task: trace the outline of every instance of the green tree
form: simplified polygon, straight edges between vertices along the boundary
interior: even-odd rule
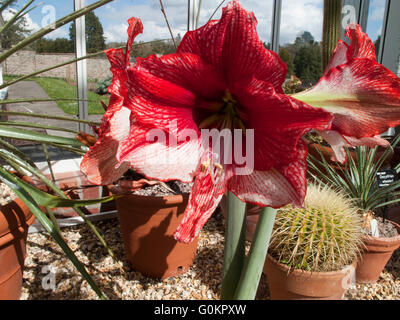
[[[86,39],[87,53],[94,53],[106,49],[105,39],[102,25],[99,19],[93,12],[89,12],[89,13],[85,15],[85,25]],[[69,32],[70,40],[75,44],[75,23],[70,24]]]
[[[25,17],[21,17],[11,25],[8,26],[0,35],[0,41],[1,49],[8,49],[23,39],[32,31],[28,27],[27,22]],[[4,26],[7,21],[5,18],[5,13],[8,12],[14,13],[18,12],[10,7],[16,3],[16,0],[9,2],[5,0],[1,0],[0,3],[0,8],[2,8],[0,15],[0,27]],[[3,8],[1,7],[8,3],[8,5]]]
[[[294,61],[295,69],[295,73],[301,80],[306,87],[308,87],[314,84],[319,80],[322,75],[321,60],[321,46],[316,42],[300,47],[295,57]]]
[[[279,54],[280,58],[286,63],[287,67],[287,77],[290,77],[294,72],[294,65],[293,60],[289,52],[286,48],[282,47],[280,47]]]
[[[74,52],[74,46],[72,42],[68,39],[64,38],[56,38],[55,40],[47,39],[42,38],[36,42],[36,52],[39,53],[61,53]]]

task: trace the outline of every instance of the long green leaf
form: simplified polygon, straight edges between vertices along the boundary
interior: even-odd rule
[[[97,126],[101,124],[100,123],[92,121],[79,119],[71,117],[58,116],[54,116],[45,114],[41,114],[26,112],[5,111],[0,111],[0,115],[8,115],[25,116],[29,117],[45,119],[54,120],[62,120],[71,122],[84,123],[89,125],[93,125]]]
[[[49,33],[54,31],[54,28],[46,27],[41,29],[32,35],[24,39],[10,49],[6,51],[0,55],[0,62],[2,62],[10,56],[16,52],[27,46],[42,37]],[[54,23],[54,27],[58,28],[86,14],[91,11],[114,0],[101,0],[94,3],[72,13],[58,20]]]
[[[32,128],[37,128],[49,130],[67,132],[68,132],[76,134],[80,133],[78,131],[66,128],[53,126],[41,124],[27,122],[9,121],[5,121],[0,123],[2,124],[0,125],[7,126],[25,127]]]
[[[2,158],[19,172],[22,174],[25,174],[24,169],[34,175],[47,185],[55,194],[63,198],[68,199],[68,198],[62,190],[58,188],[56,184],[50,180],[34,165],[33,166],[25,162],[11,153],[0,149],[0,157]],[[120,263],[111,249],[106,242],[97,229],[92,223],[86,216],[80,208],[74,206],[74,209],[94,233],[113,259],[117,264],[121,264]],[[50,217],[52,217],[52,211],[49,211]]]
[[[98,52],[90,54],[87,55],[79,58],[69,60],[65,62],[51,66],[51,67],[44,68],[29,74],[17,78],[9,81],[0,85],[0,89],[6,88],[7,87],[11,85],[24,80],[52,70],[63,66],[71,64],[76,62],[94,57],[105,54],[104,50]],[[159,40],[155,40],[141,43],[137,44],[134,44],[133,47],[140,46],[147,44],[164,41],[169,39],[161,39]],[[125,48],[125,46],[121,46],[114,49],[120,49]]]
[[[20,140],[25,140],[38,142],[63,144],[77,147],[84,146],[82,143],[75,139],[71,138],[56,136],[49,135],[38,132],[32,131],[16,128],[11,128],[7,126],[0,125],[0,137],[10,138]]]
[[[0,30],[0,34],[2,33],[15,22],[19,19],[22,12],[31,5],[34,0],[29,0],[19,11],[15,13],[13,17],[6,22]]]
[[[16,194],[22,200],[35,216],[42,225],[45,228],[58,244],[67,256],[91,287],[96,293],[100,299],[106,299],[106,296],[103,294],[85,268],[65,241],[61,235],[57,231],[52,223],[42,211],[35,200],[31,195],[29,190],[25,189],[25,184],[22,183],[22,181],[6,170],[0,166],[0,176],[1,180],[13,190]]]

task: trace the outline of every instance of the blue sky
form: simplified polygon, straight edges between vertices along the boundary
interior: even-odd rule
[[[107,42],[116,41],[126,41],[126,20],[132,16],[140,17],[144,25],[144,33],[137,39],[147,41],[156,38],[168,38],[169,34],[159,7],[159,0],[115,0],[95,11],[103,25]],[[313,34],[317,41],[321,41],[322,25],[322,10],[323,0],[283,0],[283,6],[281,26],[281,43],[293,42],[297,35],[303,31],[308,30]],[[269,41],[272,16],[272,0],[242,0],[242,4],[247,10],[254,11],[259,23],[258,30],[260,37],[265,41]],[[184,34],[187,26],[187,0],[163,0],[174,34]],[[35,30],[41,26],[44,15],[41,11],[45,5],[54,6],[57,19],[73,11],[73,0],[37,0],[41,5],[29,14],[29,22]],[[385,0],[371,0],[367,32],[374,41],[380,33],[385,5]],[[200,17],[200,24],[204,24],[218,5],[221,0],[203,0],[203,5]],[[47,38],[68,37],[68,25],[49,34]],[[93,4],[97,0],[86,0],[86,4]],[[19,0],[19,6],[27,1]],[[219,17],[221,9],[215,17]]]

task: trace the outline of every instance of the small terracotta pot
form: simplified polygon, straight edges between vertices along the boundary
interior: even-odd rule
[[[397,250],[400,246],[400,226],[394,222],[390,221],[396,228],[399,233],[399,235],[395,237],[387,238],[378,238],[370,236],[364,236],[363,241],[366,248],[359,261],[356,271],[356,279],[357,283],[374,283],[378,280],[381,273],[395,250]]]
[[[27,234],[29,226],[35,221],[35,217],[26,206],[21,199],[18,198],[4,206],[0,206],[0,300],[16,300],[20,299],[24,264],[26,253],[26,246]]]
[[[184,273],[192,266],[197,248],[198,238],[188,244],[178,242],[173,238],[173,234],[181,222],[189,198],[188,194],[182,195],[159,197],[128,194],[123,197],[116,200],[116,204],[121,227],[126,257],[133,269],[149,277],[162,279],[178,275]],[[124,193],[121,189],[113,188],[112,193],[117,194]]]
[[[291,269],[287,266],[280,263],[268,254],[266,260],[264,267],[264,273],[266,274],[269,287],[271,300],[341,300],[346,290],[350,286],[355,276],[356,261],[342,270],[334,272],[313,272]]]

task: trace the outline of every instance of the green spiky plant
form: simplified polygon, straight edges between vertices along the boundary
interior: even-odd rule
[[[378,147],[372,149],[367,147],[355,147],[354,156],[351,156],[350,149],[346,148],[347,157],[348,161],[342,166],[335,165],[329,162],[319,149],[319,157],[317,158],[309,154],[307,161],[309,166],[309,173],[315,181],[325,185],[330,185],[344,191],[358,208],[362,214],[375,211],[380,208],[400,202],[400,180],[396,181],[391,185],[379,188],[377,184],[377,173],[384,168],[384,164],[393,152],[393,148],[398,145],[400,138],[399,134],[391,141],[391,146],[387,148],[380,154],[377,153]],[[394,168],[398,174],[400,170],[400,164]]]
[[[47,149],[48,145],[55,146],[75,153],[81,156],[87,151],[86,146],[74,138],[67,138],[60,135],[49,135],[36,132],[30,128],[36,128],[49,129],[61,132],[65,131],[77,134],[69,129],[34,123],[28,121],[14,122],[6,120],[0,123],[0,157],[8,167],[14,169],[17,173],[11,172],[0,165],[0,179],[13,190],[16,194],[27,206],[46,230],[51,235],[84,278],[101,299],[107,298],[96,284],[84,266],[79,260],[64,239],[52,209],[58,207],[72,207],[91,229],[105,247],[109,254],[116,260],[115,256],[93,224],[87,218],[80,208],[87,205],[109,201],[114,197],[89,200],[70,200],[57,186],[54,182],[43,174],[29,157],[13,145],[6,141],[6,138],[38,142],[42,144],[44,153],[50,165]],[[13,47],[0,53],[0,63],[13,54],[25,48],[38,39],[53,31],[53,28],[45,27],[23,39]],[[0,36],[6,32],[15,24],[31,11],[40,5],[34,5],[34,0],[29,0],[6,22],[0,18]],[[74,12],[56,21],[54,27],[58,28],[113,0],[101,0]],[[80,122],[95,125],[99,124],[83,120],[75,119],[71,117],[58,117],[54,116],[10,111],[1,111],[2,115],[22,115],[28,117],[34,117],[46,119],[55,119],[67,121]],[[35,72],[26,76],[22,76],[1,85],[0,89],[4,89],[15,83],[69,63],[87,58],[87,56]],[[48,188],[49,192],[45,192],[23,181],[19,176],[30,174],[42,181]],[[0,104],[7,104],[12,108],[13,104],[23,102],[39,102],[41,99],[17,99],[15,100],[2,100]],[[0,2],[0,14],[11,7],[16,0],[5,0]],[[102,54],[98,53],[89,56]],[[41,207],[45,208],[44,213]],[[52,99],[42,99],[47,101]]]
[[[309,184],[304,208],[296,208],[289,206],[279,209],[276,219],[269,249],[269,253],[280,262],[292,268],[315,272],[328,272],[341,270],[355,261],[360,254],[362,246],[362,219],[349,199],[343,194],[327,186]]]

